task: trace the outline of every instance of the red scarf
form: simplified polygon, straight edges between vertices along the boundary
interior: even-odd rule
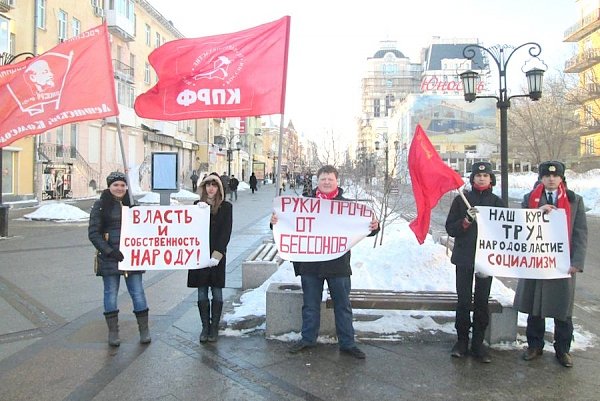
[[[475,184],[473,184],[473,189],[478,191],[482,192],[486,190],[491,188],[492,186],[493,185],[489,184],[486,186],[479,186]]]
[[[334,199],[337,197],[339,192],[339,188],[337,188],[333,191],[327,194],[322,192],[317,188],[316,192],[316,196],[317,198],[333,200]]]
[[[567,222],[567,228],[570,239],[571,233],[571,213],[570,204],[568,199],[565,185],[561,182],[558,187],[557,191],[557,195],[556,206],[559,208],[565,209],[565,211]],[[532,192],[529,198],[529,208],[538,208],[542,195],[544,192],[544,185],[540,183],[535,188]]]

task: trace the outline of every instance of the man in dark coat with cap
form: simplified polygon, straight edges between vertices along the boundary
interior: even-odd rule
[[[544,345],[545,317],[554,318],[554,343],[555,355],[560,364],[566,367],[573,367],[573,362],[570,353],[570,347],[573,337],[572,314],[573,310],[576,273],[583,271],[587,244],[587,224],[583,199],[572,191],[567,189],[566,185],[564,164],[557,161],[547,161],[539,165],[539,184],[523,199],[522,208],[538,208],[546,213],[562,208],[566,212],[570,246],[570,262],[569,273],[572,277],[561,279],[520,279],[515,294],[514,306],[521,312],[529,314],[526,331],[528,347],[523,354],[523,360],[530,361],[542,355]]]
[[[458,298],[456,312],[455,325],[458,339],[451,351],[451,357],[462,358],[467,354],[469,342],[469,333],[471,325],[473,329],[471,343],[471,354],[479,361],[485,363],[491,362],[491,358],[487,349],[483,343],[485,331],[489,323],[490,315],[488,305],[489,294],[491,289],[492,277],[486,277],[475,274],[475,289],[473,293],[474,267],[477,236],[476,206],[505,207],[502,200],[492,192],[492,188],[496,183],[491,164],[487,162],[477,162],[473,164],[470,176],[471,190],[463,192],[471,207],[467,206],[460,195],[455,197],[451,206],[446,222],[446,231],[450,236],[455,238],[451,261],[456,267],[456,290]],[[470,315],[472,301],[474,306],[472,326]]]

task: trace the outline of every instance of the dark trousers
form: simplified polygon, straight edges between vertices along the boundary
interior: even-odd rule
[[[489,323],[489,313],[488,302],[492,281],[492,277],[480,278],[474,275],[474,265],[456,265],[456,291],[458,298],[455,325],[459,339],[468,337],[471,324],[470,312],[471,308],[471,302],[473,299],[473,333],[479,335],[483,340],[483,335]],[[475,289],[473,293],[473,281],[475,277]]]
[[[568,317],[565,321],[554,319],[554,347],[558,355],[570,352],[569,351],[573,336],[573,327],[572,318]],[[529,315],[527,321],[526,334],[529,348],[543,349],[544,345],[545,323],[545,318]]]

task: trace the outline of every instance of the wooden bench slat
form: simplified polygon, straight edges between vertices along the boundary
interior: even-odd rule
[[[452,311],[456,310],[457,298],[456,293],[445,291],[411,291],[369,290],[357,289],[350,292],[350,300],[353,308],[360,309],[408,310],[423,310]],[[489,309],[491,313],[498,313],[502,312],[502,306],[497,300],[490,298],[488,304]],[[330,297],[326,300],[326,305],[329,309],[333,307],[333,303]]]

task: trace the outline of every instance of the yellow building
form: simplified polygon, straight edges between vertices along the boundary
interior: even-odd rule
[[[577,43],[577,54],[565,63],[565,73],[577,73],[579,77],[579,86],[583,95],[584,104],[579,114],[581,128],[579,132],[580,136],[580,161],[582,169],[596,168],[600,167],[600,0],[576,0],[576,5],[579,17],[577,22],[567,29],[564,36],[564,41]]]

